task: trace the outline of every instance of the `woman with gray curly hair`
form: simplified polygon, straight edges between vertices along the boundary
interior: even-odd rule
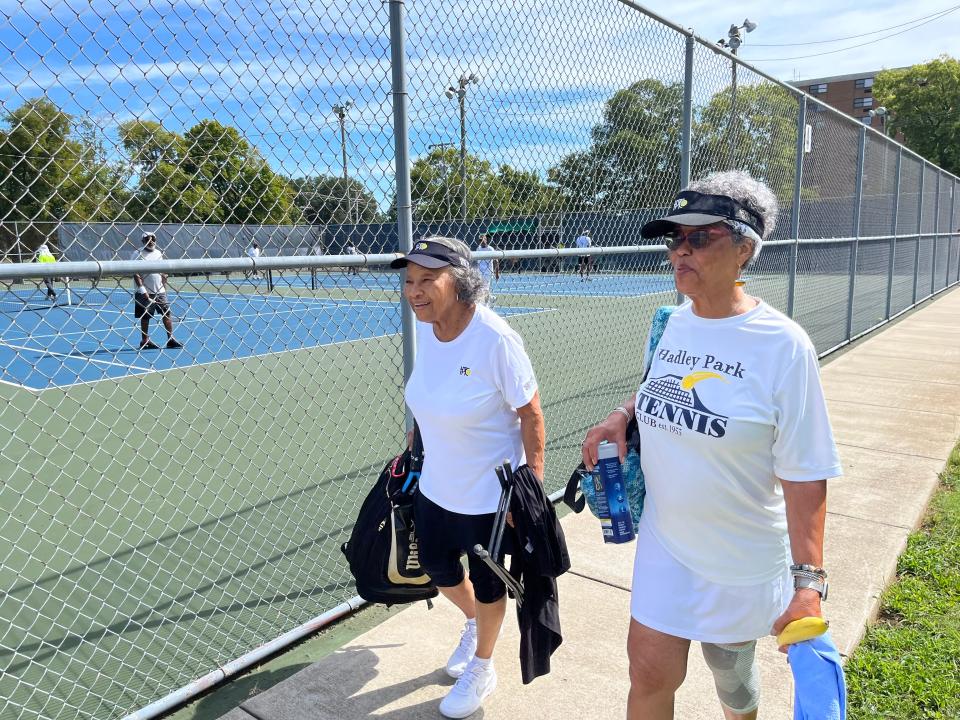
[[[403,291],[417,318],[415,365],[405,389],[406,400],[416,419],[423,440],[424,460],[415,507],[421,565],[441,592],[466,615],[466,627],[446,666],[446,673],[458,680],[439,706],[444,717],[465,718],[475,712],[497,684],[491,657],[506,610],[506,585],[471,551],[476,544],[488,544],[502,489],[493,469],[508,459],[515,468],[526,462],[539,479],[543,477],[545,433],[536,377],[520,336],[498,315],[483,304],[488,292],[483,276],[470,263],[470,249],[461,240],[429,236],[415,243],[410,253],[390,264],[394,268],[406,268]],[[509,530],[504,536],[502,554],[509,554],[513,536]],[[469,559],[469,577],[464,573],[460,558],[466,551]]]
[[[677,289],[689,299],[672,312],[637,393],[586,434],[582,450],[585,466],[594,467],[600,442],[617,442],[624,457],[627,422],[637,419],[646,487],[645,505],[638,526],[628,645],[631,684],[627,718],[650,720],[673,718],[674,694],[685,678],[690,641],[699,641],[727,720],[755,718],[759,701],[759,679],[755,651],[758,638],[781,631],[791,620],[821,615],[821,601],[827,595],[826,572],[822,569],[826,479],[842,474],[821,385],[817,355],[806,333],[794,321],[745,291],[739,275],[757,257],[777,218],[777,202],[770,189],[744,172],[712,173],[679,193],[666,216],[646,224],[640,233],[646,238],[664,237]]]

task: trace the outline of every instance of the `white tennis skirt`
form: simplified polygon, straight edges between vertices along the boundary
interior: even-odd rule
[[[755,585],[739,586],[724,585],[705,579],[682,564],[664,548],[641,517],[637,532],[637,547],[631,596],[631,615],[638,622],[662,633],[697,641],[715,643],[736,643],[750,641],[770,634],[773,623],[787,607],[793,595],[790,567],[784,567],[784,573],[776,579]]]

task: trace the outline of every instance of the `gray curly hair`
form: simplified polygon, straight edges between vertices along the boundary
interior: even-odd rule
[[[733,170],[712,173],[701,179],[690,183],[687,189],[705,194],[727,196],[741,203],[760,215],[764,225],[763,236],[759,237],[751,230],[741,223],[731,221],[735,234],[734,244],[740,244],[746,242],[752,244],[752,256],[743,266],[744,268],[753,263],[759,255],[764,240],[770,236],[775,227],[779,211],[778,202],[772,190],[764,183],[754,178],[744,171]]]
[[[449,266],[450,271],[454,278],[458,301],[466,305],[484,304],[488,302],[490,293],[486,282],[482,275],[475,266],[468,264],[464,266]],[[450,248],[469,262],[471,255],[470,247],[460,239],[441,236],[429,236],[421,239],[425,241],[439,243]]]

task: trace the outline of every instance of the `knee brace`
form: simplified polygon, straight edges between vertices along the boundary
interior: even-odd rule
[[[716,689],[721,703],[734,713],[743,714],[752,711],[758,706],[760,686],[759,669],[755,654],[756,648],[756,640],[747,643],[725,644],[701,643],[703,656],[714,677]]]

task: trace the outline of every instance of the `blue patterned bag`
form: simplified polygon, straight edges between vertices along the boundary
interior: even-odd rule
[[[626,433],[627,455],[621,467],[634,526],[639,522],[645,500],[645,481],[640,461],[640,438],[638,425],[635,418],[628,423]],[[595,517],[599,517],[596,500],[600,479],[598,473],[587,471],[582,462],[569,478],[563,501],[576,512],[581,512],[585,503]],[[665,331],[669,318],[677,306],[663,306],[657,309],[652,320],[643,378],[645,380],[649,372],[656,349]],[[581,497],[576,496],[578,489]]]

